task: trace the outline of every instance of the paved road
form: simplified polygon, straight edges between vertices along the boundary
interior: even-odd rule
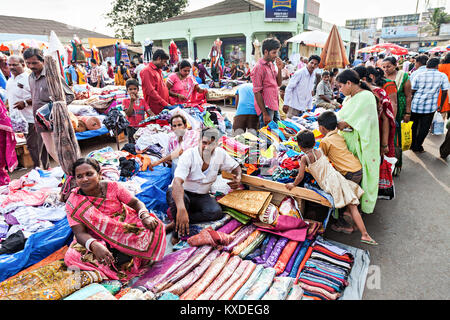
[[[445,136],[433,136],[429,135],[424,145],[426,153],[418,155],[410,151],[404,153],[404,166],[400,177],[395,179],[396,191],[396,199],[389,201],[379,201],[374,214],[363,216],[368,232],[381,244],[377,247],[370,247],[359,242],[360,235],[356,233],[348,235],[337,233],[328,228],[324,237],[353,246],[369,250],[371,257],[371,265],[363,298],[367,300],[424,299],[450,299],[450,229],[450,158],[445,162],[438,158],[438,149]],[[81,143],[82,153],[84,155],[108,145],[116,150],[116,144],[112,139],[91,139]],[[234,108],[224,107],[223,111],[231,118],[235,112]],[[12,178],[18,178],[27,171],[17,171],[12,174]]]

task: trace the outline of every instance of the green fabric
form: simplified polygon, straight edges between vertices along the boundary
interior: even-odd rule
[[[233,209],[228,207],[223,207],[223,213],[224,213],[228,214],[241,223],[245,225],[246,224],[251,220],[251,217],[248,216]]]
[[[377,201],[378,193],[380,162],[380,144],[378,118],[377,107],[375,96],[370,92],[365,90],[352,97],[347,97],[344,102],[342,108],[337,114],[338,119],[346,122],[353,128],[353,132],[340,132],[347,144],[349,150],[360,160],[363,171],[361,186],[365,193],[360,200],[362,211],[368,214],[373,213]]]
[[[211,114],[207,111],[203,118],[203,122],[206,127],[215,127],[214,123],[210,118]]]
[[[394,142],[396,149],[396,157],[398,160],[395,166],[398,168],[402,167],[402,144],[401,137],[402,139],[401,130],[401,123],[403,119],[404,115],[406,111],[406,96],[404,92],[404,87],[409,78],[408,74],[400,70],[396,80],[397,90],[397,109],[396,122],[397,124],[395,133]]]
[[[267,235],[267,233],[263,232],[258,236],[257,236],[255,240],[252,242],[245,248],[239,253],[239,257],[243,259],[248,255],[254,251],[255,249],[259,247],[262,242],[263,242]]]

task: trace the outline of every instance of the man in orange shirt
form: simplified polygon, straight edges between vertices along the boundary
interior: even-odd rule
[[[152,61],[146,68],[142,70],[140,74],[142,82],[142,88],[145,100],[154,114],[156,115],[160,113],[165,107],[169,105],[169,91],[164,81],[162,74],[162,68],[167,65],[167,62],[170,57],[163,49],[159,49],[154,52]]]

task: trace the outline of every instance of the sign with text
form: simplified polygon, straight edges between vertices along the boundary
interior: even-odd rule
[[[381,37],[384,38],[400,38],[417,37],[419,31],[418,26],[401,26],[397,27],[386,27],[382,28],[382,33]]]
[[[277,0],[265,0],[265,22],[289,22],[297,20],[297,0],[283,0],[285,1]]]

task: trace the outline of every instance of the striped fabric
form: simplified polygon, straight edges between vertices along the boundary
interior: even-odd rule
[[[260,59],[251,72],[251,77],[253,85],[253,93],[261,92],[262,94],[265,106],[271,110],[278,111],[279,107],[279,99],[277,77],[277,72],[275,66],[272,62],[268,62],[263,59]],[[255,97],[255,109],[258,116],[261,114],[261,111]]]

